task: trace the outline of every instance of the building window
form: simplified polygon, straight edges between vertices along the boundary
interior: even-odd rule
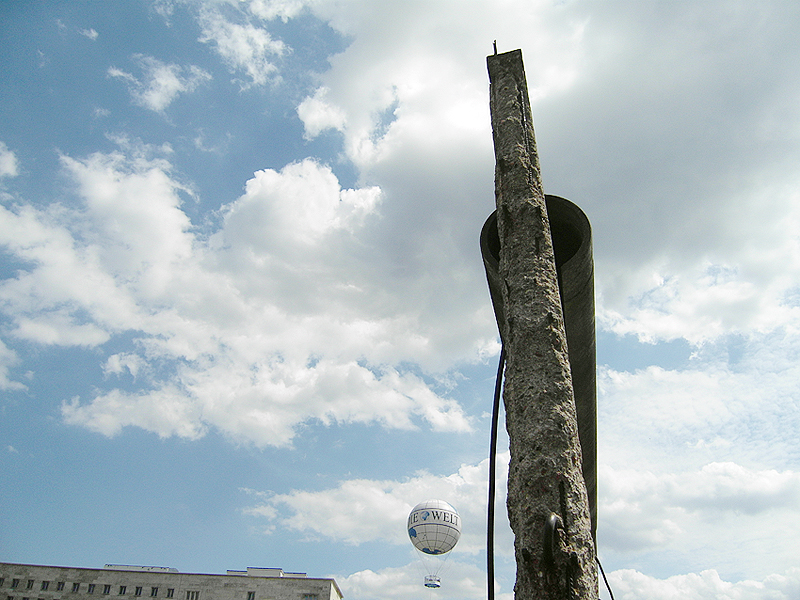
[[[174,594],[174,588],[168,588],[166,597],[169,598],[173,598]]]
[[[151,587],[151,592],[150,596],[153,597],[157,597],[158,593],[158,587]]]
[[[187,591],[186,596],[186,600],[199,600],[199,591]]]
[[[125,595],[126,593],[126,586],[120,586],[119,589],[119,595]]]
[[[318,595],[316,594],[305,594],[302,596],[303,600],[318,600]]]
[[[20,579],[13,579],[12,581],[11,588],[15,588],[18,587]]]
[[[247,600],[255,600],[255,592],[253,591],[248,591],[247,594]]]
[[[48,590],[50,581],[42,581],[41,584],[41,590],[44,591]]]
[[[142,588],[141,586],[137,586],[135,589],[135,596],[141,596],[142,594]]]
[[[91,583],[93,584],[88,584],[87,594],[94,594],[95,584]]]
[[[4,577],[0,577],[0,586],[4,585]]]
[[[65,582],[61,581],[56,583],[58,584],[57,585],[56,590],[59,591],[63,591],[65,586]]]
[[[14,596],[7,596],[7,600],[14,600]]]
[[[75,593],[79,592],[80,587],[80,583],[73,583],[72,588],[72,592]]]
[[[34,580],[32,579],[27,581],[27,589],[33,589],[34,584]]]
[[[109,584],[107,584],[103,586],[103,594],[106,595],[110,594],[111,589],[111,585]]]

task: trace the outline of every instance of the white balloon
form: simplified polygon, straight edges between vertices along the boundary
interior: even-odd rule
[[[449,552],[457,543],[461,534],[461,519],[456,509],[447,502],[433,499],[421,503],[414,507],[408,517],[408,534],[415,547],[423,553],[431,555],[439,555]]]

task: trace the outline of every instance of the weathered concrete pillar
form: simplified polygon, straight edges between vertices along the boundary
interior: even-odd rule
[[[590,222],[581,209],[567,199],[547,194],[545,199],[553,246],[566,335],[582,457],[582,471],[587,490],[592,526],[592,535],[596,542],[597,514],[597,457],[596,392],[596,355],[593,253]],[[505,320],[499,267],[500,245],[495,211],[487,219],[480,234],[480,246],[498,327],[502,331]]]
[[[491,110],[496,162],[495,181],[499,251],[499,275],[503,314],[498,317],[507,357],[504,398],[511,453],[508,489],[508,513],[515,540],[517,571],[515,594],[516,599],[594,599],[598,596],[591,518],[582,469],[582,457],[558,273],[540,172],[521,51],[516,51],[487,57],[491,88]]]

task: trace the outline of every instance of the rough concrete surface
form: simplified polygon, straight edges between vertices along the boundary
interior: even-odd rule
[[[507,356],[504,397],[511,455],[508,489],[508,513],[514,535],[517,566],[515,599],[598,598],[597,579],[590,513],[582,469],[582,459],[566,337],[553,246],[541,180],[521,50],[487,57],[491,88],[491,109],[496,161],[495,179],[500,257],[499,269],[505,317],[501,330]],[[555,531],[552,552],[547,552],[544,543],[546,522],[563,524]]]

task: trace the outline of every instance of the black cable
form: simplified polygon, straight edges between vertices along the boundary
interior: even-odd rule
[[[505,359],[505,350],[502,346],[497,373],[492,415],[490,438],[488,497],[487,520],[487,584],[488,600],[494,600],[494,533],[495,495],[497,436],[497,431],[500,400]]]
[[[613,592],[612,591],[598,556],[596,555],[595,557],[604,581],[610,596],[611,600],[614,600]]]

